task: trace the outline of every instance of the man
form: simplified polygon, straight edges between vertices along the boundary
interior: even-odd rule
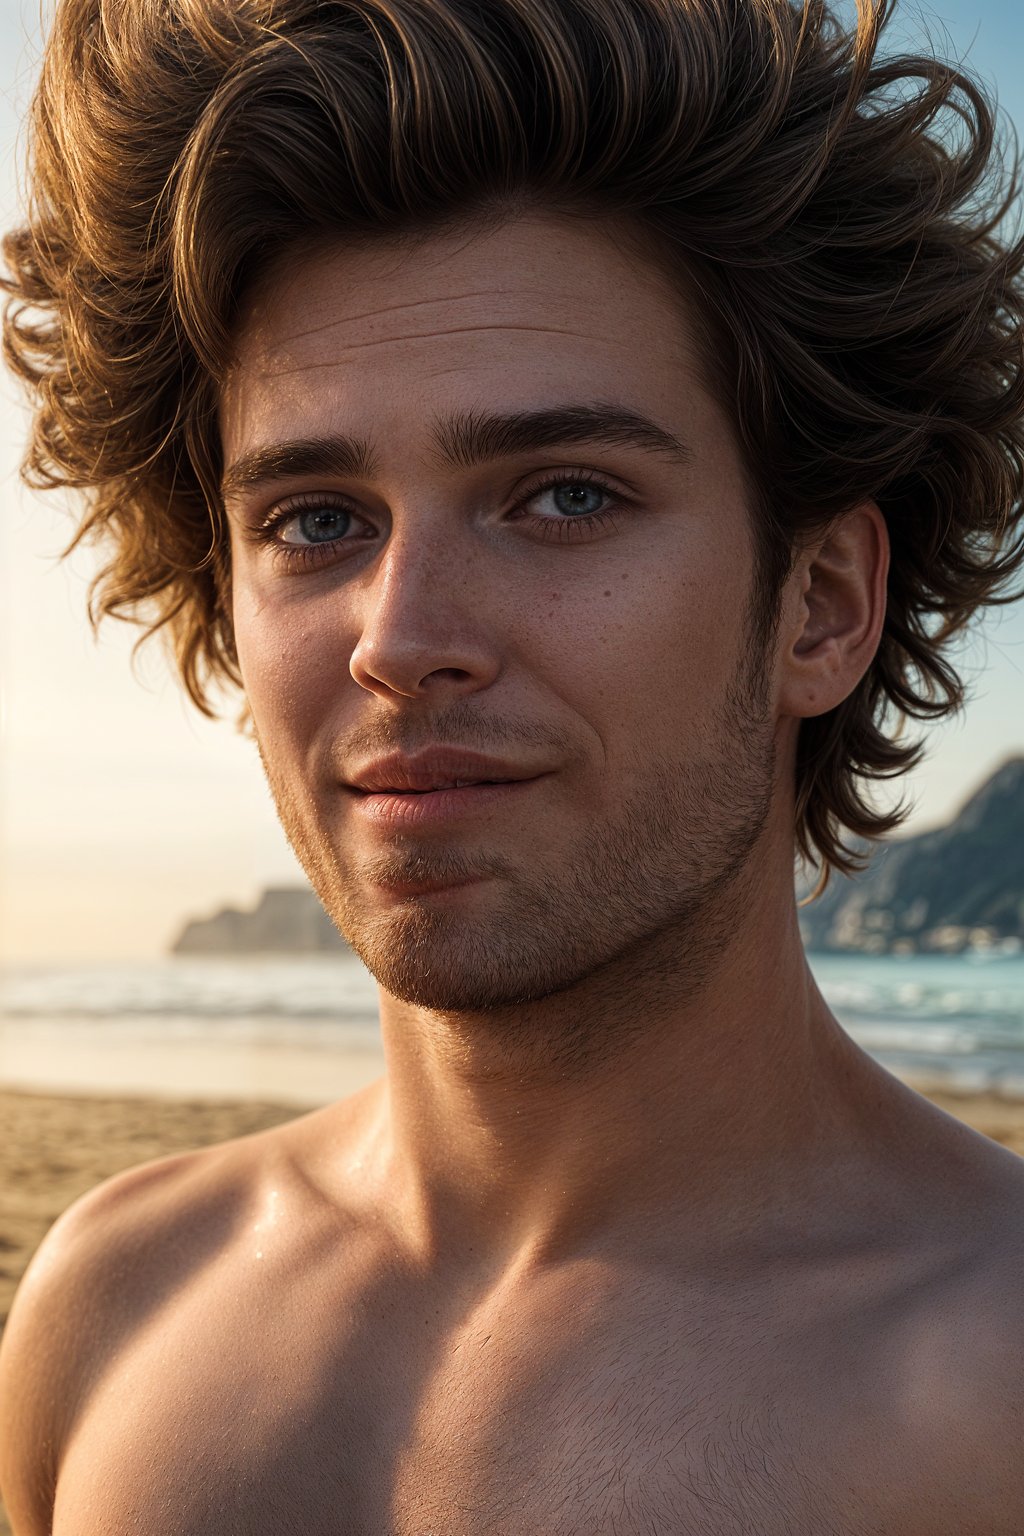
[[[846,869],[844,835],[890,828],[863,786],[914,760],[888,711],[941,714],[961,693],[944,647],[982,604],[1006,598],[1021,564],[1021,252],[992,234],[991,113],[971,81],[934,61],[880,61],[878,7],[848,36],[822,7],[712,0],[251,0],[63,0],[34,113],[33,214],[9,240],[9,355],[38,393],[34,475],[91,488],[83,530],[109,541],[100,605],[163,625],[198,703],[212,681],[239,681],[282,821],[323,903],[379,980],[387,1080],[274,1131],[129,1171],[76,1204],[45,1241],[16,1302],[3,1352],[0,1476],[17,1536],[236,1533],[726,1533],[730,1536],[996,1536],[1024,1530],[1024,1170],[1016,1158],[947,1117],[888,1075],[845,1037],[814,986],[801,948],[793,890],[793,846]],[[943,130],[943,105],[965,114],[959,147]]]

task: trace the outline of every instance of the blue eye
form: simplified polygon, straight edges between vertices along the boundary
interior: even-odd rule
[[[323,506],[298,513],[287,521],[281,529],[282,540],[286,543],[299,543],[316,544],[329,542],[344,536],[351,528],[352,516],[348,511],[337,507]],[[290,528],[296,528],[301,536],[300,541],[285,537]]]
[[[581,516],[593,515],[600,510],[602,502],[606,499],[606,492],[600,487],[582,482],[565,482],[549,488],[558,511],[569,516]]]
[[[566,544],[598,536],[601,531],[614,529],[616,514],[629,506],[629,499],[587,470],[565,471],[553,474],[542,483],[525,492],[511,515],[513,520],[521,522],[542,538]]]

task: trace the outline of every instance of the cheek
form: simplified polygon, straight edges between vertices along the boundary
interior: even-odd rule
[[[616,573],[574,616],[575,621],[564,636],[574,672],[589,679],[596,694],[634,724],[642,717],[646,735],[677,731],[680,716],[692,724],[714,716],[716,703],[733,677],[739,653],[737,632],[742,622],[742,598],[731,582],[723,592],[721,582],[688,575],[681,559],[669,559]]]
[[[236,582],[232,609],[237,653],[246,695],[263,746],[283,746],[288,740],[298,742],[314,728],[332,689],[347,677],[348,654],[339,637],[326,630],[322,616],[316,623],[309,607],[274,601],[242,581]]]

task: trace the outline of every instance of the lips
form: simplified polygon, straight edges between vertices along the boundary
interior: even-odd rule
[[[467,788],[482,784],[492,784],[512,782],[504,779],[464,779],[453,781],[438,781],[429,783],[421,788],[411,789],[396,785],[382,786],[377,790],[371,792],[384,793],[402,793],[421,794],[447,790]]]
[[[396,754],[371,762],[346,779],[349,787],[364,794],[419,794],[517,782],[537,777],[544,770],[512,764],[456,748],[430,749],[409,757]]]
[[[471,787],[483,784],[492,784],[514,782],[508,779],[483,779],[475,778],[454,780],[438,779],[415,788],[411,789],[406,786],[392,783],[380,786],[365,792],[374,793],[403,793],[420,794]]]

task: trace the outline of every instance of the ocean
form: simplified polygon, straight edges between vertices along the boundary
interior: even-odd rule
[[[382,1070],[375,983],[355,957],[327,956],[217,958],[170,957],[147,963],[50,968],[19,967],[0,972],[0,1087],[81,1093],[122,1093],[214,1098],[251,1098],[299,1104],[327,1103],[373,1079]],[[1024,954],[887,957],[819,954],[809,957],[818,983],[840,1021],[860,1044],[896,1073],[917,1082],[1024,1098]]]

